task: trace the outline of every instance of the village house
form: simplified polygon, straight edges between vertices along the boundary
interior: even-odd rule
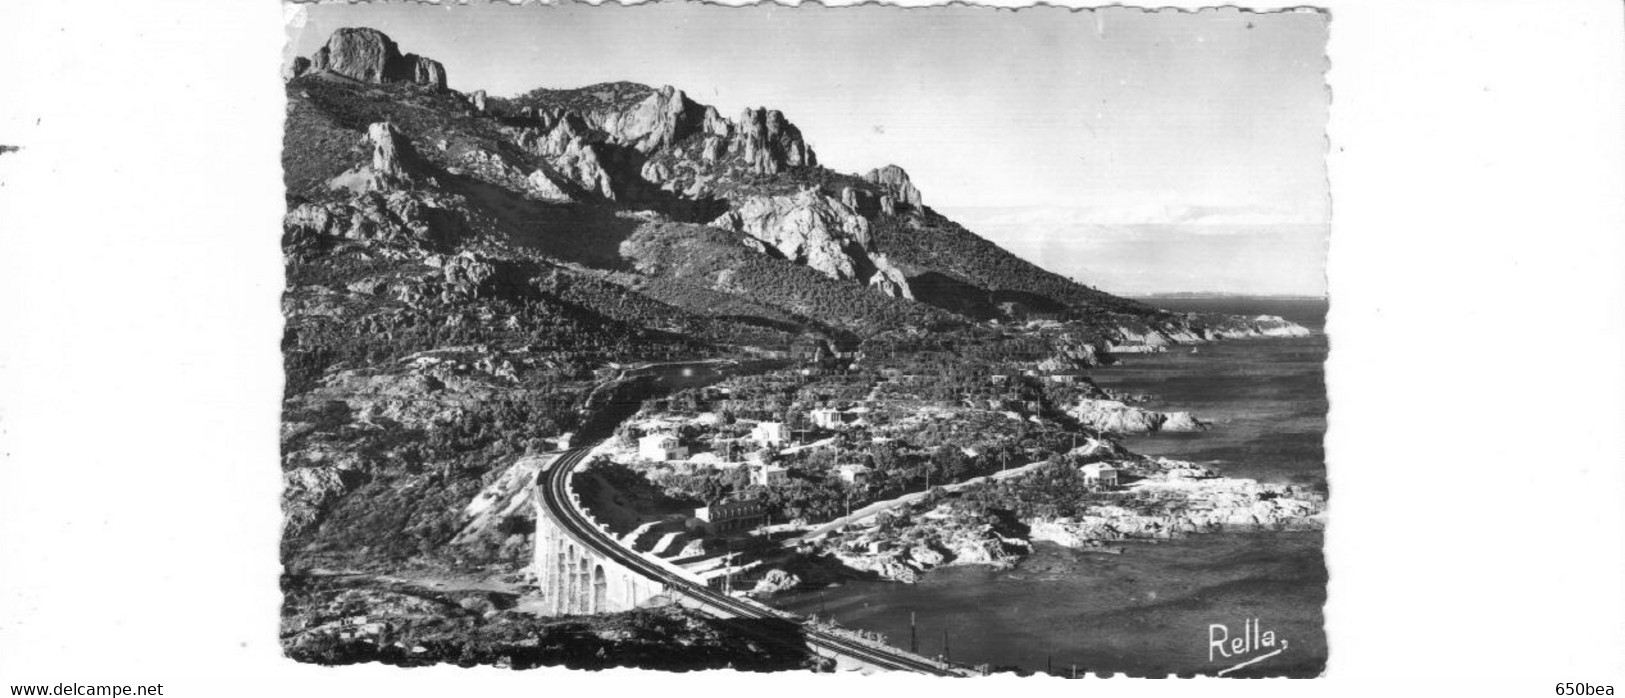
[[[639,440],[639,456],[647,460],[662,461],[680,460],[686,458],[688,454],[687,448],[681,445],[676,435],[665,433],[643,435]]]
[[[788,440],[788,431],[783,423],[777,422],[768,422],[764,421],[757,424],[751,433],[751,439],[765,446],[781,446]]]
[[[844,425],[844,414],[839,410],[831,408],[820,408],[812,410],[809,414],[810,421],[817,427],[824,429],[834,429]]]
[[[849,484],[858,485],[867,484],[872,469],[867,466],[860,464],[844,464],[836,467],[841,479]]]
[[[788,470],[785,466],[770,464],[764,464],[752,469],[751,474],[751,480],[752,484],[768,486],[782,484],[788,481]]]
[[[762,503],[752,500],[741,500],[721,503],[707,507],[701,507],[695,510],[695,517],[704,523],[711,533],[725,533],[754,529],[766,521],[766,507]]]
[[[1090,463],[1080,467],[1086,484],[1093,484],[1102,486],[1113,487],[1117,486],[1119,482],[1119,469],[1108,463]]]
[[[833,430],[844,426],[862,422],[869,409],[862,407],[845,410],[830,408],[821,408],[812,410],[809,414],[810,421],[818,428]]]

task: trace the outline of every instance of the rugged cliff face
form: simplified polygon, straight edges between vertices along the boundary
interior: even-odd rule
[[[1067,361],[1055,371],[1097,364],[1105,351],[1238,336],[1294,334],[1303,330],[1280,319],[1175,315],[1090,288],[1032,265],[932,211],[904,169],[891,165],[860,176],[824,168],[798,128],[778,110],[752,108],[730,119],[674,88],[614,83],[504,97],[445,90],[445,70],[435,61],[402,52],[389,37],[370,29],[343,29],[312,56],[290,64],[284,164],[289,209],[284,220],[287,401],[284,440],[291,556],[336,550],[371,561],[434,553],[462,527],[459,516],[493,463],[511,462],[591,420],[594,406],[584,400],[618,365],[748,357],[794,361],[876,341],[904,359],[927,339],[957,351],[973,338],[1001,362]]]
[[[406,153],[398,169],[387,152],[364,173],[358,162],[307,180],[307,186],[335,184],[353,194],[412,189],[411,199],[431,207],[449,195],[465,201],[457,234],[497,233],[563,261],[603,268],[634,266],[621,245],[639,225],[667,222],[708,225],[734,234],[735,243],[754,254],[812,269],[834,282],[851,284],[903,302],[915,301],[975,320],[1036,318],[1084,322],[1106,333],[1111,345],[1122,349],[1248,335],[1274,335],[1302,331],[1283,322],[1177,316],[1093,289],[1030,264],[924,207],[922,193],[902,167],[890,164],[857,176],[824,169],[799,129],[779,110],[750,107],[731,120],[675,88],[613,82],[569,90],[541,89],[511,98],[471,95],[370,95],[350,89],[343,81],[382,85],[413,84],[444,88],[446,71],[436,61],[401,52],[390,38],[370,28],[339,29],[316,54],[290,67],[292,96],[337,140],[309,158],[343,166],[342,130],[387,129],[368,136],[367,146]],[[356,203],[325,201],[320,194],[307,203],[330,214],[326,221],[306,209],[294,222],[301,230],[333,233],[348,217],[332,209]],[[396,210],[393,219],[373,221],[372,229],[413,228],[423,240],[436,236]],[[756,295],[761,288],[733,284],[731,290]],[[342,235],[366,237],[369,229],[349,227]],[[690,239],[690,245],[712,245],[709,235]],[[580,214],[597,210],[586,226]],[[570,211],[535,206],[576,206]]]
[[[844,203],[809,188],[795,195],[753,197],[736,203],[737,208],[713,222],[715,226],[744,233],[763,245],[760,251],[775,252],[786,259],[812,268],[838,280],[856,279],[890,296],[913,299],[913,295],[902,273],[873,248],[868,220]]]

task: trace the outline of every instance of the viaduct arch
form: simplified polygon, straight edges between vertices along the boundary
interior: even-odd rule
[[[568,485],[570,474],[586,450],[562,453],[538,473],[533,563],[546,614],[555,616],[617,612],[668,601],[672,597],[665,584],[629,569],[603,553],[583,535],[587,527],[603,529],[580,505],[578,497]],[[581,520],[561,520],[561,510],[576,514]],[[568,499],[570,507],[551,506],[549,501]]]
[[[702,579],[657,557],[624,548],[582,506],[569,481],[590,449],[581,448],[564,452],[542,467],[535,483],[536,527],[533,563],[542,597],[542,611],[548,615],[593,614],[629,610],[642,606],[679,603],[715,617],[760,620],[799,625],[799,618],[709,589]],[[798,628],[798,642],[814,653],[835,659],[838,668],[861,670],[904,670],[943,676],[971,675],[969,670],[909,653],[886,644],[805,626]]]

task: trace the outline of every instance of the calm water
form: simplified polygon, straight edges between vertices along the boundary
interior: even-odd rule
[[[1209,662],[1209,624],[1224,624],[1238,637],[1247,618],[1291,643],[1287,650],[1230,676],[1313,676],[1323,670],[1326,654],[1322,612],[1327,577],[1319,532],[1209,534],[1177,541],[1131,544],[1122,556],[1083,553],[1044,543],[1014,569],[999,571],[977,566],[936,569],[915,585],[865,581],[778,597],[772,603],[799,613],[832,616],[845,625],[884,633],[894,646],[910,647],[910,612],[915,615],[918,651],[932,656],[947,651],[955,661],[1061,672],[1112,672],[1141,675],[1212,673],[1238,660]],[[1311,338],[1233,341],[1203,347],[1198,354],[1175,350],[1161,355],[1130,356],[1125,364],[1094,373],[1102,386],[1159,396],[1147,407],[1191,411],[1216,426],[1203,434],[1136,437],[1126,442],[1138,452],[1215,463],[1225,474],[1324,487],[1325,392],[1323,382],[1325,302],[1254,299],[1155,301],[1169,309],[1284,316],[1318,332]]]
[[[1307,484],[1325,490],[1324,443],[1327,401],[1323,375],[1328,343],[1323,333],[1326,301],[1255,299],[1198,299],[1154,302],[1171,310],[1230,313],[1247,315],[1268,314],[1283,316],[1316,332],[1312,337],[1230,341],[1203,346],[1194,354],[1188,349],[1174,348],[1162,355],[1128,355],[1122,365],[1094,372],[1096,383],[1119,391],[1155,395],[1144,407],[1163,410],[1190,411],[1215,427],[1203,433],[1175,433],[1126,438],[1125,443],[1138,453],[1212,463],[1225,474],[1268,482]]]

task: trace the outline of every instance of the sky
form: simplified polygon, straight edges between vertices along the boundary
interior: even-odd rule
[[[375,3],[310,5],[290,26],[290,55],[310,55],[337,27],[372,26],[391,36],[404,50],[442,61],[453,89],[511,96],[536,87],[574,87],[614,80],[673,85],[730,116],[750,105],[777,108],[799,126],[825,166],[849,173],[895,163],[907,169],[928,205],[1046,268],[1122,294],[1186,291],[1321,295],[1330,210],[1325,158],[1327,16],[1313,12],[1254,14],[1235,10],[1145,12],[1120,7],[1080,11],[1051,7],[1012,10],[961,6],[931,8],[784,6],[725,7],[693,3],[667,2],[630,6]]]

